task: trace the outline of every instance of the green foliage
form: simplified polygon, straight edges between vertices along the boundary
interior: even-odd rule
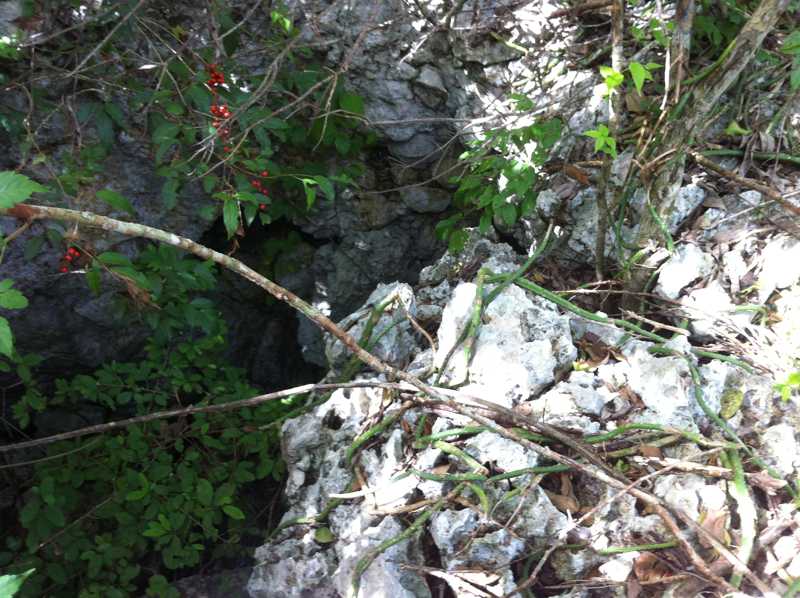
[[[657,19],[653,18],[649,20],[646,28],[642,28],[632,25],[630,29],[633,38],[641,45],[646,44],[650,38],[665,48],[669,47],[670,41],[670,32],[674,27],[674,22],[664,23]]]
[[[793,92],[800,87],[800,29],[796,29],[786,37],[781,47],[782,52],[792,57],[792,69],[790,75],[790,87]]]
[[[654,63],[648,63],[644,65],[634,61],[629,64],[628,69],[630,73],[636,89],[639,94],[642,93],[644,82],[648,80],[653,80],[652,71],[660,67],[661,65]]]
[[[703,0],[699,3],[693,23],[693,47],[706,48],[710,46],[714,51],[718,51],[732,41],[747,19],[746,5],[739,0]]]
[[[467,239],[467,234],[463,227],[468,220],[479,216],[479,228],[482,233],[488,232],[495,217],[500,219],[505,226],[513,226],[519,218],[529,214],[535,209],[538,192],[536,185],[539,179],[539,169],[546,161],[552,148],[560,138],[562,125],[559,119],[551,119],[512,129],[496,129],[488,132],[483,142],[477,141],[459,157],[468,163],[468,170],[463,176],[450,179],[459,186],[454,195],[454,204],[456,212],[438,223],[436,231],[441,238],[447,241],[449,250],[456,253],[462,249]],[[517,105],[522,111],[532,107],[525,96],[516,96]]]
[[[144,587],[151,596],[178,596],[159,570],[172,571],[197,566],[203,558],[241,555],[240,538],[255,525],[239,498],[244,485],[270,476],[278,480],[284,470],[278,456],[278,439],[275,427],[263,428],[281,416],[289,405],[270,401],[258,407],[175,420],[160,420],[126,427],[118,433],[55,444],[47,451],[58,458],[37,463],[18,518],[23,534],[7,536],[0,553],[0,566],[12,571],[37,569],[22,589],[22,596],[78,596],[85,598],[140,595]],[[222,404],[260,394],[248,385],[241,371],[225,364],[225,324],[213,303],[201,295],[215,286],[214,265],[180,256],[174,248],[165,246],[148,248],[134,264],[118,254],[101,254],[97,261],[117,271],[130,267],[147,286],[148,301],[132,309],[132,315],[140,314],[152,329],[144,360],[134,363],[107,363],[93,374],[58,380],[52,393],[43,394],[28,373],[26,394],[12,408],[21,426],[29,425],[31,412],[87,414],[101,410],[107,419],[118,419],[191,404]]]
[[[774,389],[779,392],[783,401],[787,401],[791,398],[792,394],[800,390],[800,371],[796,371],[788,375],[785,381],[774,384]]]
[[[33,193],[38,192],[46,191],[46,188],[25,176],[11,171],[0,172],[0,209],[7,209],[12,207],[16,204],[27,200]]]
[[[22,584],[33,571],[33,568],[18,575],[4,575],[0,576],[0,595],[4,598],[13,598],[19,590]]]
[[[601,124],[595,129],[586,131],[585,135],[595,140],[594,152],[600,151],[614,158],[617,157],[616,139],[610,135],[610,131],[606,125]]]
[[[611,67],[605,66],[600,66],[599,69],[600,73],[603,78],[606,91],[605,89],[604,97],[608,97],[614,93],[616,89],[624,82],[624,75]]]
[[[24,309],[28,304],[26,297],[16,289],[12,289],[14,282],[10,279],[5,279],[0,282],[0,309]],[[13,335],[7,319],[0,315],[0,355],[11,357],[13,353]],[[0,371],[5,371],[2,367],[3,363],[0,363]],[[7,365],[5,370],[7,372]]]

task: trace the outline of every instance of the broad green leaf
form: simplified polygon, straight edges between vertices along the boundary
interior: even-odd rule
[[[481,216],[479,224],[479,230],[482,234],[486,234],[490,230],[492,223],[492,212],[489,210],[484,210]]]
[[[751,134],[750,130],[744,128],[740,125],[733,119],[726,128],[724,133],[731,136],[743,136]]]
[[[97,197],[117,210],[124,211],[132,215],[136,215],[132,206],[128,200],[118,192],[108,189],[104,189],[96,193]]]
[[[167,530],[158,523],[156,522],[148,522],[148,528],[141,534],[147,537],[151,537],[155,538],[163,536],[167,533]]]
[[[0,576],[0,596],[7,598],[13,597],[19,590],[25,580],[33,573],[34,569],[30,569],[19,575],[4,575]]]
[[[238,508],[232,505],[223,505],[222,509],[224,513],[233,519],[240,520],[245,519],[245,514]]]
[[[517,220],[517,212],[516,207],[512,204],[506,203],[497,210],[498,214],[505,223],[509,226],[514,225]]]
[[[467,232],[463,230],[457,230],[453,231],[448,240],[448,250],[452,253],[456,254],[462,251],[469,237]]]
[[[158,126],[152,133],[152,140],[154,144],[158,145],[174,143],[180,130],[180,126],[174,123],[166,122]]]
[[[96,110],[95,115],[94,124],[99,138],[102,145],[109,149],[114,144],[115,140],[112,120],[104,110]]]
[[[624,75],[612,68],[607,66],[600,66],[599,70],[604,79],[605,84],[610,91],[622,84],[624,80]]]
[[[334,144],[336,149],[340,155],[346,155],[350,149],[351,145],[351,141],[350,138],[342,135],[338,135],[334,140]]]
[[[117,105],[113,103],[107,102],[104,106],[105,111],[111,119],[118,127],[122,129],[126,128],[124,114],[121,109]]]
[[[321,527],[316,529],[314,534],[314,538],[317,543],[324,544],[328,544],[337,540],[330,528],[326,527]]]
[[[225,202],[223,206],[223,220],[229,240],[236,233],[239,227],[239,206],[238,201],[232,199]]]
[[[44,236],[38,235],[30,238],[25,242],[24,249],[24,259],[29,261],[35,258],[40,252],[45,241]]]
[[[13,336],[8,322],[4,317],[0,316],[0,353],[8,357],[11,357],[13,348]]]
[[[307,208],[310,209],[314,205],[316,198],[316,190],[315,186],[309,185],[304,183],[305,194],[306,196]]]
[[[798,65],[791,71],[790,78],[790,90],[794,91],[800,88],[800,64],[796,64]]]
[[[652,76],[648,69],[639,63],[637,62],[630,62],[629,69],[637,91],[641,94],[644,82],[647,80],[652,80]]]
[[[260,126],[268,130],[285,130],[289,128],[289,124],[284,120],[274,117],[270,117],[260,122]]]
[[[333,186],[329,179],[323,176],[314,176],[314,179],[318,184],[320,188],[327,198],[328,200],[333,201],[335,198],[335,191]]]
[[[12,171],[4,171],[0,173],[0,209],[6,209],[26,200],[30,197],[32,193],[46,191],[45,187],[25,176]]]
[[[149,493],[149,488],[140,488],[140,489],[129,492],[126,495],[126,500],[133,502],[141,500],[146,497]]]
[[[0,308],[9,309],[22,309],[28,306],[28,300],[21,292],[15,289],[8,289],[10,290],[0,291]]]
[[[185,112],[184,107],[180,104],[176,102],[168,102],[165,107],[166,112],[174,116],[182,116]]]
[[[169,210],[173,209],[177,203],[177,197],[179,186],[179,180],[176,178],[168,178],[162,188],[162,198],[164,201],[165,207]]]
[[[211,506],[214,492],[213,487],[209,481],[201,478],[197,482],[197,487],[196,489],[198,501],[205,506]]]
[[[95,296],[99,296],[100,292],[101,275],[98,269],[93,267],[86,271],[86,281],[88,286],[90,290]]]
[[[339,101],[339,105],[341,109],[359,116],[364,116],[364,102],[362,97],[356,94],[346,93],[340,96]]]
[[[105,252],[98,255],[97,259],[102,263],[109,266],[125,266],[132,267],[132,263],[129,258],[122,254],[114,252]]]
[[[134,282],[140,287],[144,289],[149,289],[151,285],[147,276],[132,267],[120,266],[116,266],[111,269],[116,274],[129,279]]]
[[[800,29],[796,29],[796,30],[786,37],[781,47],[781,51],[788,54],[800,54]]]

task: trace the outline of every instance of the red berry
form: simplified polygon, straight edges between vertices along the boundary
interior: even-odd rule
[[[259,204],[259,209],[263,211],[266,209],[266,204],[262,203]]]
[[[70,253],[66,253],[64,257],[65,260],[70,261],[73,259],[73,255]]]
[[[224,146],[223,150],[226,152],[230,152],[231,150],[230,146]]]
[[[260,176],[265,177],[269,176],[268,175],[268,171],[265,170],[260,173]]]
[[[69,268],[65,266],[63,266],[60,268],[60,272],[65,273],[69,272]]]

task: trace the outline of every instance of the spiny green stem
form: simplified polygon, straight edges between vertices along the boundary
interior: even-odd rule
[[[733,473],[733,482],[729,491],[737,505],[737,511],[739,516],[741,539],[735,554],[746,566],[749,562],[755,542],[757,513],[756,508],[747,486],[741,460],[737,450],[729,450],[726,454]],[[739,588],[743,579],[743,575],[735,570],[731,575],[730,582],[732,586]]]
[[[444,506],[445,502],[457,496],[464,488],[465,484],[461,483],[454,488],[448,495],[441,498],[429,508],[424,511],[408,528],[396,536],[385,541],[370,551],[356,563],[353,580],[353,595],[357,597],[360,584],[361,577],[372,562],[381,554],[389,548],[420,532],[427,521]]]
[[[611,555],[639,551],[647,551],[668,549],[678,546],[678,542],[673,540],[667,542],[647,544],[627,546],[617,547],[611,547],[604,549],[596,550],[597,554],[604,555]]]

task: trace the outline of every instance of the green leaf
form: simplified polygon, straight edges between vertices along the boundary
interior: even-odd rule
[[[751,134],[750,130],[744,128],[740,125],[734,120],[732,120],[725,129],[724,133],[731,136],[743,136]]]
[[[462,251],[469,237],[467,232],[463,230],[456,230],[449,236],[448,243],[448,250],[452,253],[456,254]]]
[[[330,180],[323,176],[318,175],[313,178],[318,184],[320,188],[329,201],[333,201],[335,198],[335,191],[333,185]]]
[[[198,501],[205,506],[210,506],[212,502],[214,493],[212,484],[207,480],[202,478],[198,480],[196,489]]]
[[[97,192],[96,196],[103,201],[118,210],[126,212],[132,215],[136,215],[132,206],[128,200],[118,192],[108,189],[104,189]]]
[[[105,252],[98,255],[97,259],[102,263],[109,266],[125,266],[132,267],[132,263],[129,258],[122,254],[114,252]]]
[[[111,119],[119,128],[124,129],[126,128],[124,114],[120,107],[113,103],[107,102],[104,106],[105,111]]]
[[[5,209],[10,208],[16,204],[27,200],[33,193],[46,191],[45,187],[25,176],[12,171],[4,171],[0,173],[0,209]]]
[[[180,126],[174,123],[166,122],[158,126],[152,133],[152,142],[157,145],[168,144],[175,142],[177,135],[180,130]]]
[[[11,357],[13,348],[13,336],[8,322],[4,317],[0,316],[0,353],[8,357]]]
[[[337,135],[334,141],[334,144],[336,149],[340,155],[346,155],[350,149],[351,145],[351,141],[349,137],[346,137],[342,135]]]
[[[314,539],[317,543],[324,544],[328,544],[336,541],[336,538],[330,528],[326,527],[321,527],[316,529],[314,535]]]
[[[486,234],[490,230],[492,223],[492,210],[484,210],[481,216],[479,226],[479,230],[482,234]]]
[[[113,129],[113,124],[111,119],[104,110],[99,110],[95,112],[95,127],[101,143],[104,147],[109,148],[114,144],[115,139]]]
[[[14,596],[19,590],[23,583],[35,570],[32,568],[19,575],[6,575],[0,576],[0,596],[10,598]]]
[[[0,308],[9,309],[22,309],[28,306],[28,300],[21,292],[15,289],[8,289],[10,290],[0,292]]]
[[[310,209],[314,205],[316,198],[316,189],[314,185],[308,184],[304,181],[304,187],[306,198],[307,205],[307,209]]]
[[[232,505],[223,505],[222,509],[224,513],[233,519],[240,520],[245,519],[245,514],[238,508]]]
[[[99,296],[101,288],[101,276],[100,271],[96,268],[92,267],[86,271],[86,281],[88,286],[90,290],[95,296]]]
[[[166,112],[174,116],[181,116],[185,113],[185,109],[181,104],[174,102],[168,102],[165,107]]]
[[[223,220],[229,240],[236,233],[239,227],[239,206],[238,201],[232,199],[225,201],[223,208]]]
[[[339,96],[339,105],[341,109],[359,116],[364,116],[364,102],[362,97],[356,94],[346,93]]]
[[[781,47],[781,51],[790,55],[795,54],[800,54],[800,29],[796,29],[796,30],[786,37]]]
[[[168,532],[163,526],[156,522],[152,521],[148,523],[148,528],[142,532],[142,535],[155,538],[163,536]]]
[[[53,505],[47,505],[44,510],[44,514],[46,519],[56,527],[63,527],[66,522],[64,516],[61,510],[57,507]]]
[[[279,118],[274,117],[270,117],[260,122],[260,126],[268,130],[284,130],[289,129],[289,125],[286,121]]]
[[[609,91],[611,91],[620,85],[621,85],[624,80],[624,75],[612,68],[607,66],[600,66],[599,68],[600,72],[604,79],[604,82]]]
[[[140,488],[140,489],[129,492],[126,495],[126,500],[133,502],[141,500],[146,497],[149,493],[149,488]]]
[[[800,86],[800,65],[799,65],[791,71],[790,78],[790,89],[795,92]]]
[[[652,80],[652,76],[648,69],[639,63],[637,62],[630,62],[629,68],[636,90],[641,94],[644,82],[647,80]]]
[[[176,178],[168,178],[162,188],[162,198],[164,201],[165,207],[169,210],[173,209],[177,203],[177,197],[179,186],[179,180]]]
[[[507,203],[500,207],[497,211],[498,214],[501,218],[508,226],[512,226],[516,223],[517,219],[517,212],[516,208],[513,204]]]
[[[27,240],[24,246],[24,259],[27,261],[34,259],[40,252],[45,240],[43,236],[39,235],[39,236],[32,237]]]

